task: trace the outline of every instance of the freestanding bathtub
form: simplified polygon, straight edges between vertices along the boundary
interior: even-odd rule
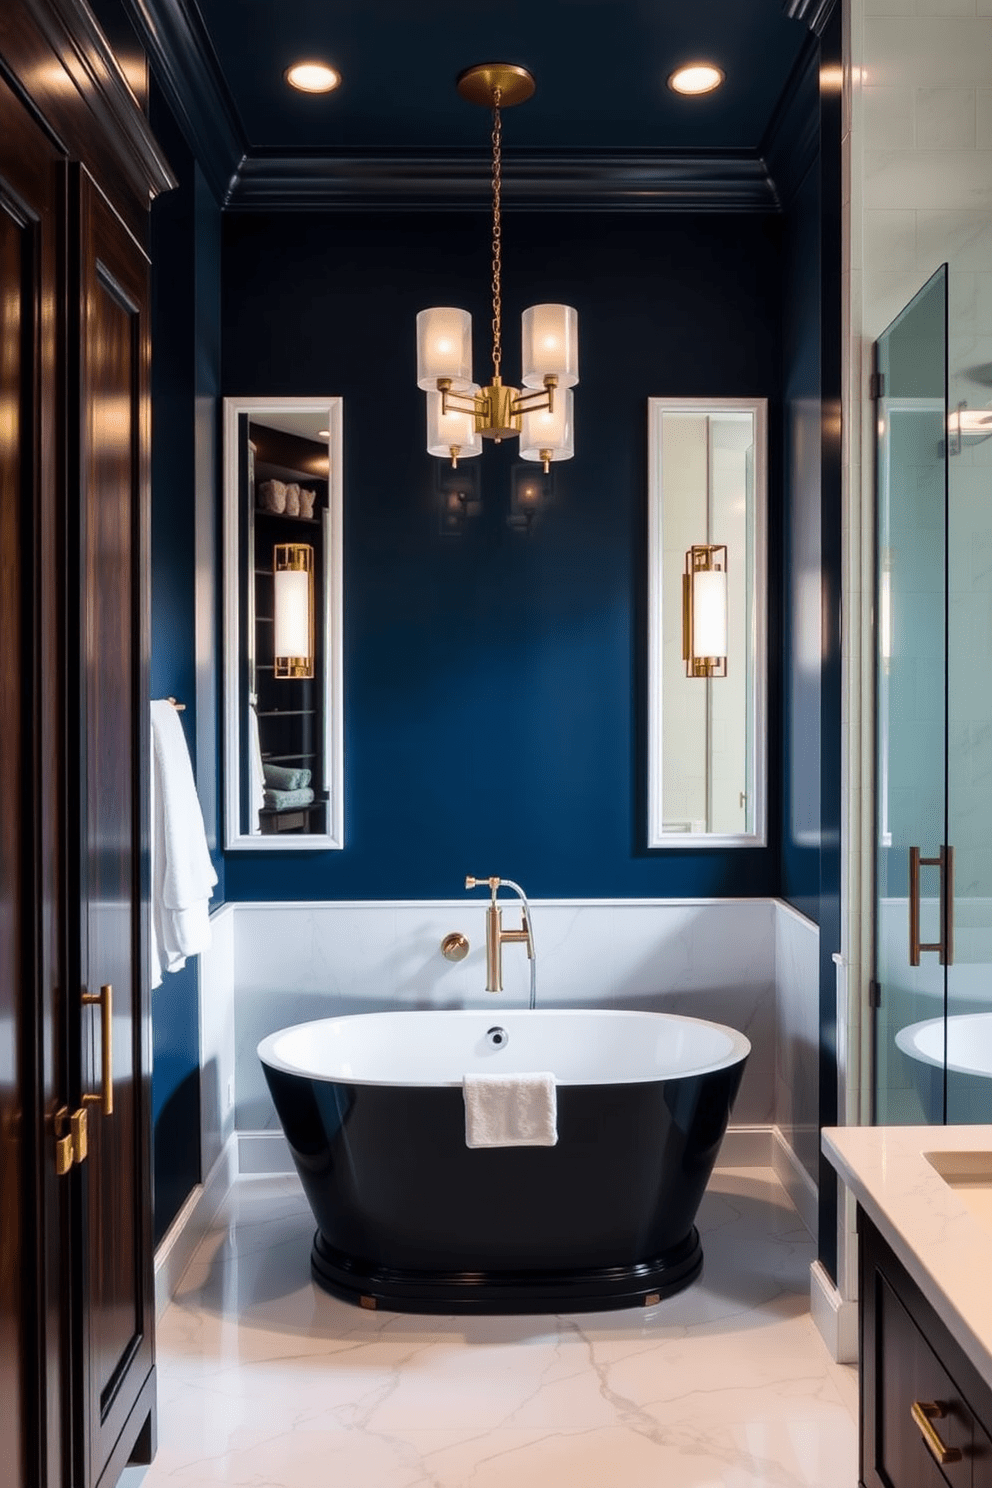
[[[944,1097],[944,1065],[946,1056],[948,1106],[947,1119],[952,1122],[988,1123],[992,1113],[992,1012],[950,1014],[945,1021],[943,1017],[935,1017],[908,1025],[896,1032],[895,1043],[909,1060],[915,1086],[925,1113],[932,1120],[942,1120]]]
[[[312,1251],[312,1276],[327,1291],[363,1305],[411,1312],[510,1313],[598,1310],[650,1304],[689,1285],[702,1269],[702,1250],[694,1219],[717,1155],[750,1048],[745,1035],[716,1023],[660,1013],[583,1010],[492,1010],[372,1013],[310,1022],[271,1034],[257,1048],[272,1096],[318,1227]],[[469,1149],[466,1144],[462,1075],[469,1073],[527,1073],[552,1071],[556,1079],[558,1139],[557,1146]]]

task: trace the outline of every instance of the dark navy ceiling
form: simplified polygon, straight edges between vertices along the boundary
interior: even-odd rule
[[[790,103],[818,61],[818,39],[837,0],[503,0],[497,5],[443,0],[89,0],[125,62],[135,43],[149,58],[153,77],[220,204],[232,210],[488,210],[489,153],[487,112],[461,100],[454,89],[458,72],[478,61],[509,61],[526,65],[538,80],[535,98],[505,115],[504,202],[509,211],[781,211],[816,151],[816,131],[793,138]],[[726,84],[715,94],[694,98],[675,97],[665,83],[675,66],[704,57],[726,71]],[[341,70],[344,83],[334,95],[300,95],[283,82],[285,66],[303,58],[326,60]]]
[[[537,78],[536,96],[504,118],[506,145],[551,150],[757,148],[808,33],[805,25],[788,17],[780,0],[502,0],[500,4],[440,0],[197,0],[201,17],[249,150],[308,151],[441,151],[484,146],[489,133],[485,112],[461,100],[453,87],[458,72],[477,61],[498,60],[524,64]],[[282,79],[284,68],[300,58],[320,58],[339,68],[344,81],[335,94],[316,96],[297,94]],[[726,84],[713,95],[678,98],[665,83],[674,67],[702,56],[726,70]]]

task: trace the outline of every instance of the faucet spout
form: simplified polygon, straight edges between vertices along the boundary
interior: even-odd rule
[[[467,890],[477,887],[488,886],[492,895],[486,918],[487,942],[487,969],[486,990],[490,992],[502,992],[502,948],[505,943],[525,943],[530,964],[530,1008],[534,1009],[536,1001],[536,960],[529,905],[522,888],[514,881],[493,876],[484,878],[466,876],[465,885]],[[516,893],[521,902],[521,923],[519,928],[504,929],[502,923],[502,910],[496,902],[499,887],[507,887]]]

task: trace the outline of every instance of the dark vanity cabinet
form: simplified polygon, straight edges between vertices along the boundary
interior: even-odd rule
[[[0,728],[0,1475],[7,1488],[112,1488],[128,1461],[148,1462],[155,1441],[150,1133],[150,1012],[148,968],[149,354],[148,210],[153,196],[173,183],[137,100],[144,93],[132,63],[126,80],[88,8],[73,0],[3,0],[0,11]]]
[[[951,1334],[935,1308],[907,1272],[863,1210],[859,1210],[861,1409],[861,1484],[867,1488],[992,1488],[992,1391]]]

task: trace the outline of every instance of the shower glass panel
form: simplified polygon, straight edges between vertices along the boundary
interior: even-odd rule
[[[934,275],[878,340],[877,456],[876,689],[876,912],[875,1121],[886,1124],[939,1123],[946,1119],[944,1060],[950,861],[947,852],[947,644],[946,619],[947,429],[947,267]],[[916,1038],[925,1048],[908,1048]]]
[[[948,842],[954,846],[953,963],[947,971],[947,1039],[946,1120],[950,1123],[992,1123],[992,411],[989,406],[992,371],[986,354],[976,355],[974,305],[968,303],[968,276],[963,275],[959,295],[956,277],[950,282],[948,492]]]

